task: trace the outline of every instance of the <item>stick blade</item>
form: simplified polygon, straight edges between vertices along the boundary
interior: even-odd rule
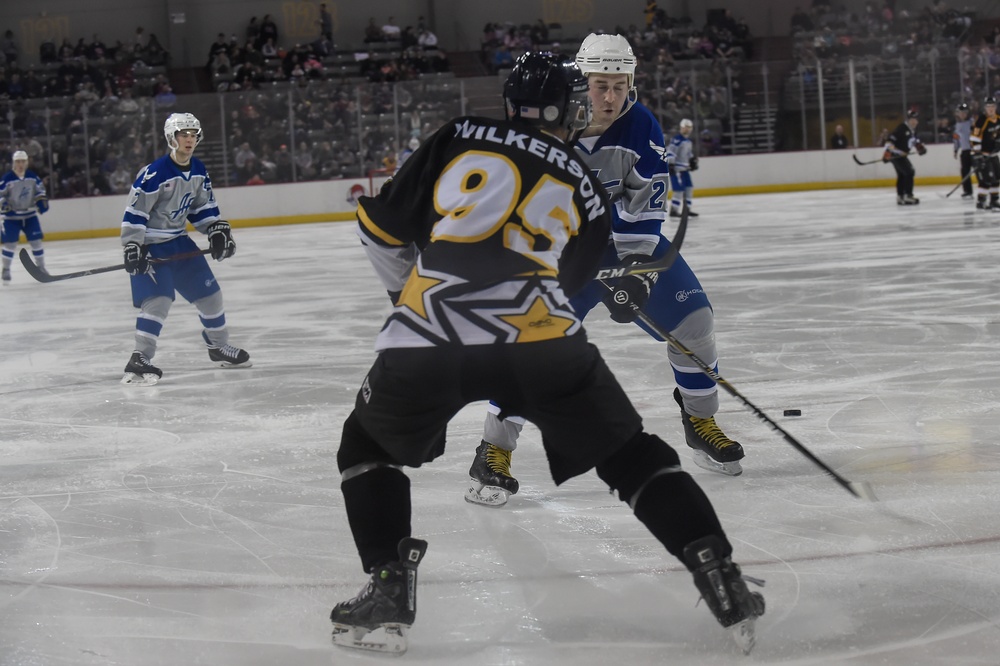
[[[54,281],[53,277],[48,273],[37,266],[32,259],[26,248],[21,248],[19,255],[20,260],[27,273],[38,282],[46,283]]]
[[[873,502],[877,502],[879,501],[872,486],[867,482],[849,482],[849,488],[858,498]]]

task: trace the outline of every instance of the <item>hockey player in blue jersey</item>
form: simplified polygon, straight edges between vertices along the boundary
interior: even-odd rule
[[[578,152],[607,190],[613,205],[612,233],[603,262],[604,266],[647,261],[665,253],[670,242],[660,231],[668,213],[668,165],[663,133],[651,112],[636,101],[634,82],[636,59],[626,39],[619,35],[590,35],[583,42],[575,60],[589,82],[594,119],[575,144]],[[627,324],[636,320],[633,303],[717,371],[713,309],[699,281],[684,259],[679,257],[668,272],[627,277],[617,282],[614,294],[599,284],[592,284],[570,301],[577,315],[583,318],[598,302],[606,304],[614,321]],[[687,443],[698,466],[732,476],[742,474],[743,447],[720,429],[714,417],[719,405],[717,385],[684,354],[669,346],[668,353],[677,387],[672,395],[680,408]],[[511,455],[525,420],[504,411],[502,405],[489,403],[482,441],[476,452],[465,497],[471,503],[501,507],[519,486],[510,472]],[[640,322],[635,322],[657,340],[662,339]]]
[[[696,213],[691,210],[693,186],[690,173],[698,169],[698,159],[693,150],[693,143],[689,137],[693,129],[693,122],[686,118],[680,121],[677,134],[673,137],[667,149],[666,158],[671,167],[670,177],[672,193],[670,213],[670,217],[680,217],[683,205],[687,204],[689,217],[698,217]]]
[[[45,271],[43,236],[38,216],[48,211],[49,205],[43,182],[34,172],[28,169],[28,155],[24,150],[18,150],[12,154],[12,170],[6,173],[0,180],[0,212],[3,218],[0,240],[2,247],[2,285],[9,285],[11,281],[11,265],[20,236],[23,232],[31,248],[35,263],[41,270]]]
[[[203,135],[199,120],[191,113],[173,113],[165,121],[163,132],[171,152],[142,169],[132,187],[121,228],[124,262],[130,275],[133,305],[140,310],[135,327],[135,349],[126,367],[122,383],[152,385],[162,377],[162,371],[151,363],[161,331],[176,294],[180,294],[198,309],[210,361],[222,367],[249,367],[251,363],[247,351],[227,344],[229,338],[220,287],[204,256],[196,253],[199,249],[186,232],[186,223],[208,236],[212,257],[218,261],[231,257],[236,249],[229,223],[221,219],[206,166],[192,155]],[[149,259],[168,259],[178,255],[195,255],[154,264]]]

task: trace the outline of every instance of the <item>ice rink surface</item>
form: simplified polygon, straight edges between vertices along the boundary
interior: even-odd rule
[[[896,207],[892,190],[832,191],[703,199],[683,249],[715,305],[721,374],[843,477],[872,484],[881,502],[858,501],[726,393],[717,421],[747,449],[742,477],[722,477],[689,464],[665,348],[633,326],[613,324],[598,307],[585,324],[644,417],[648,429],[680,448],[686,466],[712,497],[746,574],[766,580],[767,614],[758,622],[758,645],[745,658],[699,600],[689,575],[592,473],[556,488],[549,478],[537,430],[528,426],[512,464],[522,489],[503,510],[469,506],[461,498],[483,418],[482,404],[468,406],[453,422],[445,456],[412,472],[415,534],[431,544],[421,569],[418,616],[402,664],[548,666],[688,664],[998,664],[1000,655],[1000,214],[978,213],[942,188],[922,188],[920,207]],[[389,304],[347,222],[235,230],[238,254],[215,268],[224,292],[233,343],[251,351],[253,369],[221,370],[209,365],[193,307],[179,300],[170,314],[155,361],[165,374],[157,387],[137,388],[118,384],[132,347],[134,312],[123,271],[51,284],[34,283],[17,263],[12,285],[0,291],[0,665],[371,665],[392,659],[331,647],[328,615],[333,603],[354,596],[365,581],[345,518],[336,461],[341,425],[373,357],[372,344]],[[48,269],[60,273],[121,262],[116,238],[47,243]],[[802,417],[781,417],[787,408],[802,409]]]

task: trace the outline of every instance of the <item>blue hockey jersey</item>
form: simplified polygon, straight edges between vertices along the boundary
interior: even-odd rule
[[[220,212],[215,199],[210,178],[204,165],[200,160],[192,157],[189,172],[182,171],[169,155],[164,155],[140,171],[131,189],[122,224],[121,241],[123,245],[133,241],[142,244],[155,244],[165,242],[186,234],[186,223],[190,221],[196,229],[203,232],[212,223],[220,219]]]

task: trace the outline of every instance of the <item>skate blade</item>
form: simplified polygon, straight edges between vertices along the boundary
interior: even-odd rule
[[[724,462],[720,462],[713,459],[705,452],[694,448],[692,452],[693,461],[697,466],[707,470],[731,476],[738,476],[742,474],[743,470],[739,461]]]
[[[355,649],[398,655],[405,653],[408,647],[406,636],[408,626],[397,623],[388,623],[371,630],[365,628],[341,624],[333,622],[332,641],[334,645]]]
[[[252,367],[252,362],[248,361],[244,363],[239,364],[235,364],[223,361],[218,361],[214,363],[218,367],[226,369],[239,369],[248,368]]]
[[[734,641],[738,645],[745,655],[749,655],[755,645],[755,619],[750,618],[742,621],[730,627]]]
[[[151,386],[157,384],[160,378],[154,373],[145,373],[140,375],[135,373],[126,372],[121,381],[121,384],[125,385],[146,386]]]
[[[470,503],[495,508],[503,507],[508,501],[510,494],[508,490],[494,486],[487,486],[471,479],[465,494],[465,500]]]

